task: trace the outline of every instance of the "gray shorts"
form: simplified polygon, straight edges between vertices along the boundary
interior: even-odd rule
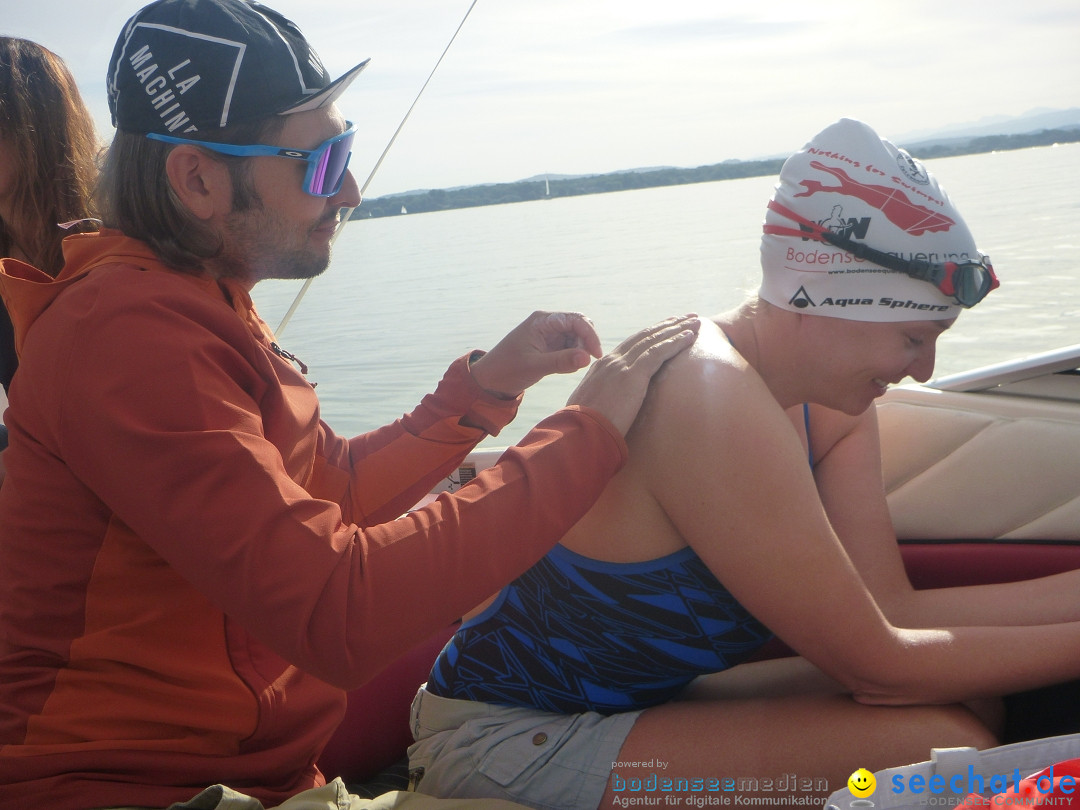
[[[501,798],[541,810],[578,810],[597,807],[607,786],[613,764],[640,712],[634,711],[607,716],[592,712],[569,715],[445,698],[430,694],[422,686],[412,704],[411,723],[415,742],[409,749],[410,770],[424,769],[418,790],[438,797]]]

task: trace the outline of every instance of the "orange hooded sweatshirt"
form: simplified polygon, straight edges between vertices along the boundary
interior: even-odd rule
[[[336,437],[320,419],[316,395],[305,378],[273,350],[271,337],[242,286],[169,270],[141,242],[108,231],[68,238],[66,268],[57,281],[14,259],[0,261],[0,290],[14,322],[22,361],[10,390],[8,476],[0,490],[0,807],[168,806],[221,782],[273,805],[324,780],[314,763],[342,715],[346,690],[361,684],[400,654],[448,624],[536,562],[591,505],[625,458],[625,442],[603,417],[586,409],[568,408],[545,420],[494,467],[454,494],[395,520],[448,474],[484,435],[498,433],[517,408],[478,389],[462,357],[414,411],[388,426],[349,440]]]

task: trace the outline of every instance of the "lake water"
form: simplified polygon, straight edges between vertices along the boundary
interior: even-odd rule
[[[307,363],[320,395],[325,418],[341,435],[353,435],[392,421],[420,401],[454,358],[473,348],[488,348],[535,309],[582,311],[593,320],[608,350],[637,328],[677,313],[715,314],[737,305],[758,286],[760,227],[775,177],[761,177],[349,222],[338,239],[331,268],[313,284],[281,337],[281,344]],[[943,375],[1080,342],[1080,143],[932,160],[926,165],[939,177],[1002,278],[1002,287],[969,312],[939,342],[937,376]],[[512,445],[537,421],[563,405],[581,375],[543,380],[528,391],[516,422],[484,446]],[[266,321],[275,328],[300,288],[296,282],[264,282],[255,288],[255,300]]]

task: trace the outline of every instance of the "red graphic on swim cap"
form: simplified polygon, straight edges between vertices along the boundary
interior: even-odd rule
[[[840,168],[827,166],[817,161],[811,161],[810,167],[830,173],[840,181],[840,186],[826,187],[818,180],[804,180],[800,183],[807,190],[793,196],[804,197],[819,193],[839,193],[861,199],[881,211],[896,226],[915,236],[920,236],[927,232],[949,231],[956,222],[951,218],[912,202],[902,191],[891,187],[861,183],[851,178]]]

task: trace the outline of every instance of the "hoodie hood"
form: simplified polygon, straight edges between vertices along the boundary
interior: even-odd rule
[[[215,297],[225,300],[255,332],[272,339],[268,329],[256,315],[249,294],[239,283],[176,271],[163,264],[146,244],[114,230],[104,229],[98,232],[72,235],[63,240],[64,268],[55,278],[20,260],[9,258],[0,259],[0,294],[14,327],[16,352],[20,355],[26,335],[39,316],[66,290],[96,270],[106,271],[109,266],[126,265],[168,273],[185,278]]]

